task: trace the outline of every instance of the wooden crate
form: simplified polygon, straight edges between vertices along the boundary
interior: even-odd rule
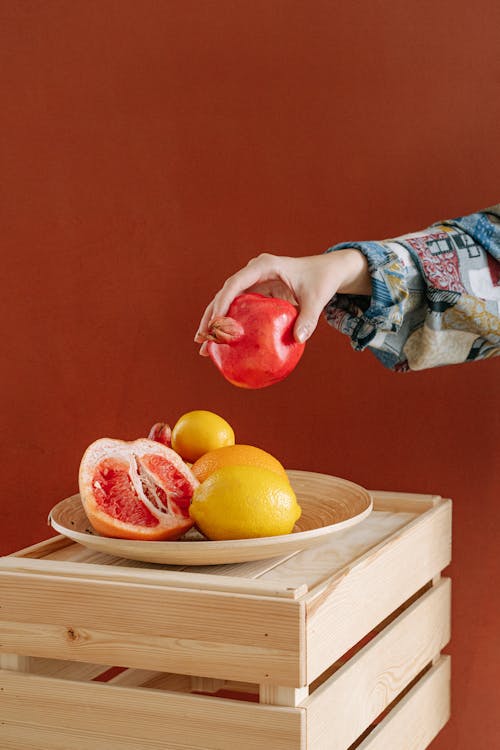
[[[60,536],[0,559],[0,746],[6,750],[234,750],[424,750],[447,721],[450,708],[450,658],[440,653],[450,639],[450,580],[440,575],[451,559],[451,501],[436,496],[375,492],[372,516],[316,548],[271,560],[241,564],[185,569],[128,561],[93,552]]]

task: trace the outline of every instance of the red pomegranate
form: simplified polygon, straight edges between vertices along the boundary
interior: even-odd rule
[[[294,325],[298,315],[297,308],[286,300],[268,297],[255,293],[245,293],[235,298],[230,307],[227,316],[215,318],[210,324],[207,339],[207,353],[225,378],[234,385],[242,388],[253,389],[262,388],[280,382],[295,368],[303,353],[306,344],[295,341],[293,333]]]
[[[158,422],[152,426],[148,435],[148,439],[153,440],[171,448],[171,429],[168,423]]]

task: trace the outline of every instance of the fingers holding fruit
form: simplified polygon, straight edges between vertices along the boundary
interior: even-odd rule
[[[245,267],[228,278],[221,289],[215,296],[213,301],[212,318],[225,315],[234,299],[243,292],[251,290],[256,286],[274,281],[280,282],[281,287],[290,287],[286,276],[285,269],[287,258],[277,256],[267,253],[263,253],[249,261]]]
[[[240,294],[247,292],[258,292],[271,297],[279,297],[298,306],[299,315],[294,328],[294,336],[297,342],[304,342],[311,336],[315,329],[322,311],[329,301],[337,292],[359,295],[371,295],[371,279],[366,258],[358,249],[347,247],[331,253],[296,258],[265,253],[251,259],[247,265],[227,280],[205,311],[195,338],[195,342],[202,343],[206,341],[210,325],[214,318],[227,315],[231,305]],[[200,354],[208,355],[209,349],[203,344]]]
[[[304,342],[311,336],[317,325],[321,312],[329,297],[322,288],[325,284],[323,274],[319,267],[318,259],[282,257],[266,253],[254,258],[242,269],[228,279],[204,312],[195,340],[202,345],[199,352],[203,356],[209,356],[228,381],[243,388],[260,388],[283,380],[294,368],[302,355]]]
[[[295,296],[293,290],[288,281],[285,268],[288,258],[272,255],[267,252],[249,260],[246,266],[228,278],[207,307],[202,317],[195,339],[196,343],[201,343],[205,340],[211,321],[216,317],[226,315],[234,299],[245,291],[255,291],[269,296],[278,297],[295,302]]]

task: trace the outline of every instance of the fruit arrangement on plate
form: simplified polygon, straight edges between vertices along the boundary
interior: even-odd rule
[[[219,415],[202,409],[183,414],[172,427],[162,421],[154,424],[147,436],[130,442],[103,437],[90,445],[82,458],[79,475],[80,494],[61,501],[51,510],[48,521],[56,531],[94,550],[142,561],[164,564],[203,565],[245,562],[293,553],[316,544],[368,516],[374,504],[367,490],[339,477],[296,470],[286,472],[281,462],[260,447],[236,443],[233,428]],[[242,389],[260,389],[280,382],[290,374],[303,355],[304,345],[296,341],[293,333],[298,314],[296,307],[286,300],[271,298],[255,293],[245,293],[235,298],[226,315],[212,318],[205,334],[198,333],[196,340],[227,381]],[[185,543],[203,540],[203,544]]]
[[[179,539],[194,525],[209,540],[245,539],[290,534],[302,511],[283,467],[277,459],[258,447],[235,444],[234,430],[222,417],[209,411],[197,410],[182,415],[171,430],[167,423],[155,423],[147,437],[130,442],[106,438],[95,441],[85,452],[80,466],[79,479],[80,494],[85,512],[95,531],[104,536],[125,539],[150,541]],[[241,388],[263,388],[283,380],[297,366],[305,347],[294,339],[293,331],[298,309],[286,300],[269,298],[260,294],[248,293],[239,296],[230,305],[227,316],[214,318],[210,323],[204,344],[210,358],[228,381]]]
[[[79,474],[80,495],[85,512],[94,530],[103,536],[125,539],[149,541],[177,540],[194,526],[209,540],[245,539],[290,534],[302,512],[282,464],[272,455],[256,446],[236,444],[234,431],[225,419],[211,411],[195,410],[181,416],[171,430],[167,423],[155,423],[147,436],[130,442],[108,438],[98,439],[87,448],[81,462]]]

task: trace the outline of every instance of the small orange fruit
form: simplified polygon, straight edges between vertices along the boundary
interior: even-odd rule
[[[204,410],[195,410],[182,415],[173,427],[171,435],[171,446],[185,461],[194,462],[205,453],[223,446],[234,445],[235,441],[234,431],[228,422],[220,416],[212,412]]]
[[[205,481],[214,471],[226,466],[249,466],[271,470],[281,475],[286,477],[286,473],[284,468],[280,462],[270,454],[263,450],[255,446],[240,444],[236,444],[218,448],[210,451],[201,456],[193,465],[191,469],[197,479],[201,482]]]

